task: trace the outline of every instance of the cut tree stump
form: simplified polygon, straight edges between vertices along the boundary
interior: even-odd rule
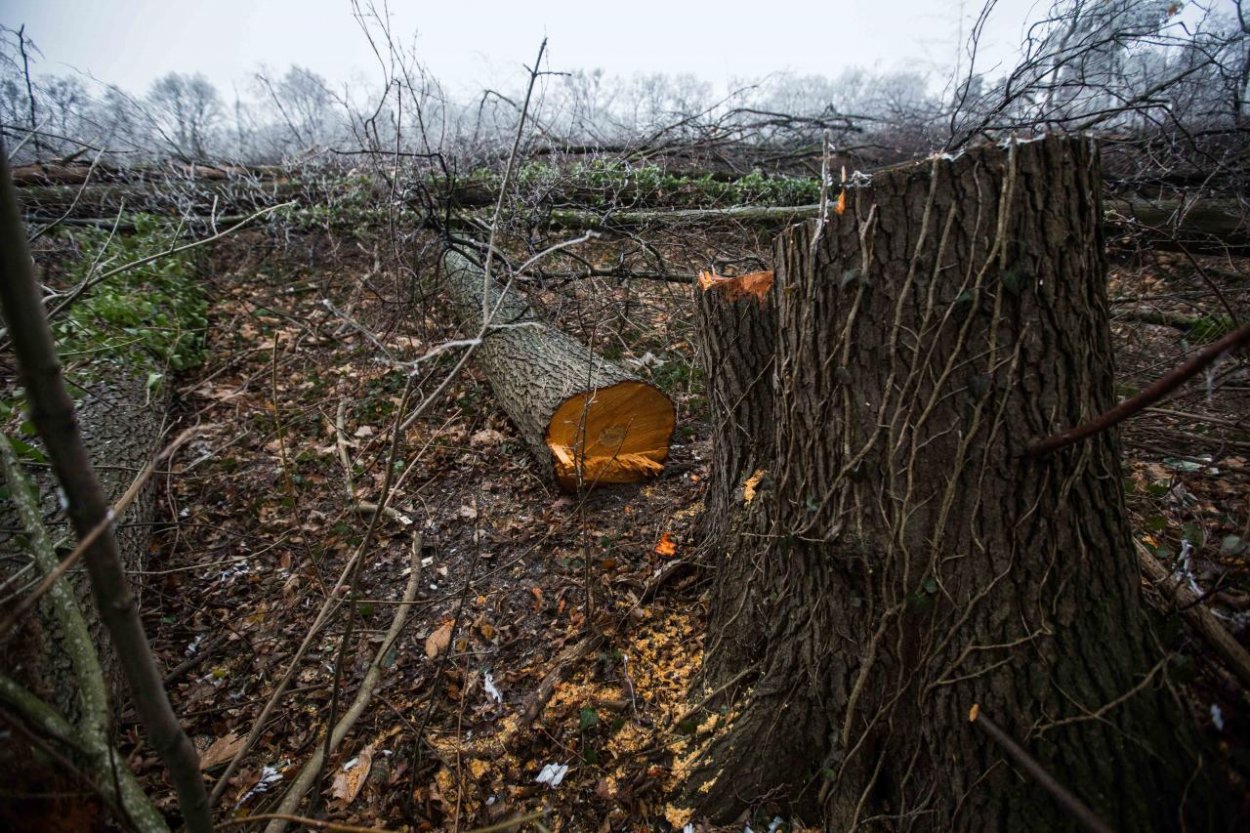
[[[481,268],[458,252],[448,250],[444,258],[444,281],[467,336],[483,335],[474,356],[503,407],[547,475],[566,491],[595,485],[634,482],[659,474],[668,455],[676,413],[670,399],[653,385],[594,354],[590,349],[536,315],[518,291],[487,282]],[[483,294],[491,319],[483,334]]]

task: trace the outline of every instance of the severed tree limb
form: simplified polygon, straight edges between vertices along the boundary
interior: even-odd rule
[[[69,519],[81,539],[108,517],[109,504],[96,477],[79,430],[33,270],[10,176],[6,150],[0,141],[0,307],[8,324],[19,368],[20,379],[30,405],[32,421],[44,443],[57,478],[67,498]],[[195,749],[179,723],[166,694],[122,562],[111,523],[86,552],[87,571],[100,618],[110,635],[132,694],[134,706],[152,747],[164,761],[176,790],[189,833],[212,833],[207,799]]]
[[[1176,608],[1201,635],[1211,648],[1223,658],[1231,671],[1246,689],[1250,691],[1250,653],[1229,632],[1211,611],[1189,587],[1171,580],[1168,570],[1139,541],[1135,541],[1139,565],[1144,576],[1175,604]]]
[[[410,577],[389,629],[365,675],[352,704],[342,718],[332,729],[327,746],[318,748],[288,789],[282,800],[277,813],[271,816],[265,833],[282,833],[308,790],[313,787],[326,762],[326,748],[332,754],[355,724],[370,701],[383,672],[386,657],[397,641],[409,611],[416,596],[420,571],[420,557],[422,538],[418,533],[412,545],[412,560]]]
[[[1026,455],[1034,458],[1043,456],[1092,436],[1117,424],[1159,401],[1224,354],[1250,342],[1250,324],[1246,324],[1196,353],[1191,358],[1150,385],[1144,390],[1084,424],[1051,436],[1030,445],[1026,451]]]

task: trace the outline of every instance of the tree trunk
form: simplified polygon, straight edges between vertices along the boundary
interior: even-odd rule
[[[715,648],[709,651],[703,675],[715,687],[731,681],[759,649],[762,624],[754,618],[759,608],[752,603],[753,589],[758,586],[758,543],[753,533],[761,531],[761,516],[749,508],[763,484],[763,468],[771,464],[773,432],[771,423],[774,385],[774,344],[776,337],[776,300],[772,291],[773,273],[764,273],[766,280],[752,282],[753,275],[721,281],[702,275],[694,290],[699,361],[704,371],[710,411],[718,417],[712,422],[712,477],[708,485],[696,537],[708,548],[711,561],[719,565],[714,593],[719,603],[712,608],[708,629]]]
[[[1186,250],[1191,252],[1240,253],[1250,249],[1250,219],[1244,206],[1235,200],[1155,200],[1133,197],[1107,198],[1102,217],[1103,231],[1110,239],[1166,250]],[[589,210],[553,209],[548,218],[549,226],[566,229],[626,230],[644,227],[733,223],[737,224],[774,227],[818,216],[821,206],[814,204],[797,206],[748,206],[701,209],[651,209],[605,212]]]
[[[547,475],[566,491],[603,483],[632,483],[658,473],[667,457],[676,416],[671,401],[660,390],[597,356],[579,342],[541,320],[515,290],[505,291],[492,282],[487,289],[481,269],[453,250],[444,256],[444,280],[467,335],[475,336],[482,331],[484,294],[491,322],[474,354],[501,404]]]
[[[1116,830],[1136,830],[1217,829],[1220,813],[1197,770],[1140,608],[1137,569],[1123,504],[1117,439],[1109,432],[1041,460],[1023,456],[1029,443],[1098,414],[1114,402],[1098,194],[1097,155],[1088,141],[1054,137],[1002,147],[991,146],[886,172],[847,192],[845,214],[791,228],[777,242],[775,376],[771,416],[752,425],[775,425],[768,475],[750,508],[760,524],[752,559],[731,561],[715,586],[713,622],[761,629],[760,635],[708,634],[708,664],[725,672],[717,652],[753,643],[758,681],[674,764],[685,788],[668,810],[671,822],[702,815],[728,822],[751,801],[785,796],[797,813],[832,830],[1068,830],[1077,823],[967,718],[975,704]],[[730,605],[753,610],[739,625],[715,611]]]
[[[142,468],[158,453],[167,400],[166,394],[148,389],[143,375],[117,370],[90,383],[90,390],[77,405],[78,424],[105,497],[111,504],[121,497]],[[75,726],[79,716],[79,687],[68,656],[59,648],[60,628],[46,601],[39,604],[39,618],[23,624],[28,636],[0,648],[0,656],[21,683],[41,695]],[[133,585],[137,604],[155,510],[154,487],[149,484],[114,524],[121,560],[128,574],[135,577]],[[95,644],[109,693],[122,695],[122,675],[116,652],[95,609],[85,568],[80,564],[66,574]],[[30,563],[30,556],[14,533],[22,527],[11,503],[0,504],[0,576],[12,576]],[[72,546],[72,535],[55,479],[47,471],[36,477],[45,524],[53,540],[66,539],[66,546]]]

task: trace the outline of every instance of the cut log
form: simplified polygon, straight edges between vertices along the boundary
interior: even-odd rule
[[[676,421],[674,408],[668,397],[651,384],[606,361],[568,335],[543,321],[517,291],[486,282],[482,269],[457,252],[449,250],[444,259],[444,280],[464,329],[471,337],[483,332],[483,295],[491,320],[474,355],[504,409],[539,462],[543,472],[565,490],[605,483],[633,483],[661,472]]]
[[[1250,249],[1250,217],[1239,201],[1223,199],[1195,200],[1148,200],[1137,197],[1108,197],[1104,202],[1102,229],[1106,238],[1114,243],[1139,244],[1162,250],[1186,250],[1191,252],[1238,253]],[[821,212],[818,204],[795,206],[748,206],[702,209],[654,209],[608,212],[585,210],[557,209],[550,212],[548,223],[552,228],[619,231],[658,226],[728,224],[751,226],[781,226],[816,217]]]

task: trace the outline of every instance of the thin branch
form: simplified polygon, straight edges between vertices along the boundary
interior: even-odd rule
[[[331,754],[337,748],[360,717],[369,703],[381,677],[386,658],[398,640],[407,616],[416,597],[419,581],[421,562],[422,537],[419,532],[413,540],[411,551],[410,577],[392,622],[368,669],[352,704],[341,720],[332,726],[327,726],[327,744],[316,751],[294,780],[280,803],[278,815],[293,813],[306,793],[314,786]],[[283,833],[290,818],[274,818],[266,828],[266,833]]]
[[[1039,762],[1018,744],[1000,727],[984,714],[978,705],[974,704],[969,713],[969,722],[990,736],[1007,754],[1014,764],[1026,773],[1040,786],[1048,792],[1065,811],[1091,833],[1112,833],[1111,829],[1083,802],[1069,791],[1044,769]]]
[[[1187,361],[1153,383],[1144,390],[1086,423],[1036,442],[1026,449],[1026,456],[1035,458],[1043,456],[1092,436],[1117,424],[1159,401],[1220,357],[1250,341],[1250,324],[1246,324],[1195,354]]]
[[[31,415],[68,502],[70,520],[81,539],[107,518],[110,508],[91,463],[78,426],[74,406],[66,386],[31,261],[7,159],[0,140],[0,305],[7,321]],[[196,750],[183,730],[165,692],[111,524],[104,531],[85,552],[88,573],[99,616],[111,636],[132,695],[132,701],[150,743],[163,760],[177,792],[184,820],[190,833],[212,833],[212,824]]]

